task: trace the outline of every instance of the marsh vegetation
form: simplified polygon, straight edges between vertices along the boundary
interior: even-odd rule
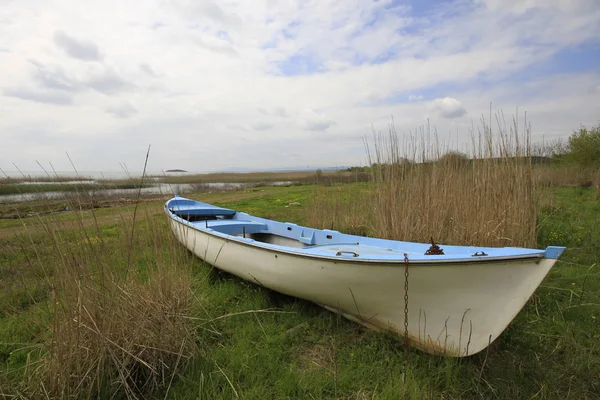
[[[410,349],[408,359],[400,339],[365,329],[308,302],[281,295],[218,271],[188,253],[172,237],[161,208],[167,197],[160,195],[132,201],[107,200],[100,209],[75,196],[64,199],[2,205],[2,214],[12,217],[0,219],[0,397],[9,398],[333,398],[339,399],[456,398],[598,398],[600,394],[600,212],[598,167],[569,160],[534,163],[527,131],[512,124],[491,128],[483,123],[471,155],[455,153],[435,139],[403,141],[393,130],[369,142],[370,167],[361,170],[369,179],[355,179],[357,171],[348,171],[349,183],[322,182],[326,173],[310,175],[304,185],[246,187],[238,190],[205,192],[188,197],[268,218],[365,235],[426,242],[431,236],[440,243],[544,247],[548,245],[567,245],[567,251],[511,325],[487,351],[465,359],[439,358]],[[287,174],[276,180],[292,180]]]

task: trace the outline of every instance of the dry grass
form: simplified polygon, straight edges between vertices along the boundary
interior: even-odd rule
[[[419,133],[420,139],[402,143],[392,126],[388,137],[379,136],[369,153],[370,159],[378,165],[374,173],[375,189],[373,220],[375,236],[412,241],[429,242],[430,238],[439,243],[487,246],[536,246],[536,195],[533,188],[532,173],[533,168],[529,150],[529,128],[520,135],[516,119],[510,126],[498,117],[495,133],[484,120],[478,132],[473,132],[472,161],[453,152],[448,153],[437,141],[435,134],[424,128]]]
[[[100,393],[125,395],[129,398],[134,398],[167,386],[173,375],[195,352],[195,344],[189,322],[184,318],[189,308],[189,282],[174,274],[162,272],[151,277],[148,283],[144,284],[132,280],[118,284],[111,279],[102,288],[78,279],[63,286],[62,296],[56,294],[55,324],[53,328],[53,338],[41,370],[42,378],[36,390],[42,389],[53,397],[94,397]]]
[[[78,227],[49,224],[61,230],[52,234],[63,249],[63,259],[76,256],[83,276],[93,272],[98,279],[93,281],[75,274],[79,270],[73,266],[73,279],[101,291],[101,270],[95,271],[90,266],[114,267],[115,274],[106,287],[134,294],[137,303],[122,311],[120,307],[96,307],[89,300],[94,292],[82,289],[82,304],[98,312],[115,313],[120,321],[102,333],[130,352],[121,351],[109,343],[96,343],[104,336],[79,330],[86,339],[75,340],[76,334],[59,331],[65,346],[58,352],[52,337],[39,337],[34,326],[40,310],[25,299],[13,301],[30,293],[40,303],[37,290],[16,290],[28,261],[54,269],[56,250],[49,254],[36,241],[40,261],[23,240],[1,240],[0,283],[15,283],[15,289],[2,284],[4,297],[0,296],[0,311],[9,311],[0,324],[0,342],[15,342],[14,346],[0,343],[0,357],[4,356],[13,368],[21,367],[20,359],[27,350],[16,350],[24,343],[28,346],[45,343],[45,361],[58,360],[35,372],[35,356],[27,370],[20,369],[15,380],[28,379],[32,388],[37,383],[38,392],[29,391],[19,397],[67,397],[68,393],[83,398],[598,398],[597,316],[594,304],[599,304],[595,268],[598,264],[597,206],[592,189],[553,188],[553,207],[539,211],[539,218],[547,221],[540,232],[538,245],[566,245],[575,250],[566,252],[558,268],[554,268],[531,302],[492,348],[487,358],[475,356],[467,360],[427,357],[414,350],[407,361],[400,341],[386,335],[374,334],[301,300],[280,296],[197,263],[189,264],[193,258],[174,253],[159,205],[140,205],[140,210],[152,209],[155,225],[145,217],[137,222],[134,240],[130,240],[131,222],[115,227],[114,217],[131,221],[133,211],[130,206],[118,211],[95,210],[97,225],[88,210],[84,232],[66,236]],[[180,376],[176,375],[166,397],[164,392],[171,382],[154,374],[151,381],[135,385],[143,390],[161,385],[157,393],[136,394],[137,387],[126,393],[120,376],[145,376],[134,372],[139,364],[128,354],[132,353],[159,371],[153,364],[162,353],[144,358],[152,347],[181,350],[182,332],[190,332],[185,318],[176,318],[180,330],[167,336],[180,339],[154,347],[149,341],[139,341],[135,325],[137,318],[127,328],[132,332],[123,331],[124,321],[132,315],[139,319],[139,308],[146,308],[154,321],[170,321],[169,296],[154,296],[151,291],[180,278],[184,285],[172,291],[178,297],[189,278],[187,266],[194,265],[200,273],[195,276],[194,292],[203,299],[204,328],[195,339],[201,348],[198,355]],[[202,196],[205,201],[261,215],[274,210],[278,204],[282,215],[292,213],[289,221],[304,225],[313,187],[279,188]],[[62,371],[58,355],[70,358],[69,351],[84,352],[73,345],[79,343],[101,355],[100,348],[132,362],[110,365],[112,355],[102,357],[107,366],[100,376],[106,376],[98,389],[93,382],[76,379],[82,376]],[[366,210],[377,204],[358,204],[375,184],[359,183],[322,189],[331,195],[324,199],[348,210]],[[69,298],[76,298],[78,287],[65,291],[59,285],[59,301],[65,301],[56,307],[59,323],[69,325],[69,317],[77,317],[77,311],[62,312],[63,305],[77,309],[77,300],[66,303],[64,293],[73,293]],[[54,372],[73,380],[62,394],[59,390],[46,394],[43,389],[51,387]],[[6,375],[0,375],[0,397],[19,394]],[[184,366],[186,352],[181,358],[162,355],[172,373]],[[160,336],[150,332],[161,324],[139,328],[151,341]],[[251,310],[277,307],[282,313],[250,313]],[[134,243],[130,265],[127,261],[129,243]],[[94,321],[110,321],[108,316],[93,315]],[[361,222],[358,216],[346,215],[347,221]],[[121,303],[130,298],[119,293],[115,297]],[[297,201],[303,206],[285,208],[284,205]],[[68,327],[67,332],[78,332],[77,327]],[[90,364],[99,357],[84,358]],[[127,278],[115,273],[128,271]],[[59,221],[74,214],[55,217]],[[343,230],[341,221],[333,228]],[[48,302],[54,315],[54,301]],[[173,310],[186,301],[174,303]]]
[[[20,390],[28,397],[57,398],[142,398],[151,393],[168,388],[173,379],[197,351],[195,330],[189,315],[194,304],[191,287],[192,278],[188,254],[176,244],[166,226],[158,226],[151,215],[130,219],[122,216],[121,230],[87,223],[95,218],[92,212],[82,212],[77,229],[69,229],[50,219],[41,220],[45,239],[53,249],[57,262],[41,266],[46,273],[42,278],[48,281],[52,288],[49,312],[51,324],[47,328],[50,335],[37,353],[37,359],[28,366],[29,375]]]
[[[334,372],[335,356],[333,346],[329,343],[325,344],[316,344],[309,346],[307,346],[298,352],[299,362],[299,366],[303,371],[324,370],[332,373]]]
[[[403,141],[392,125],[387,135],[375,135],[373,143],[367,143],[369,161],[372,166],[372,182],[349,197],[329,196],[317,189],[317,202],[308,223],[314,226],[331,228],[326,221],[336,221],[335,229],[351,233],[409,241],[430,242],[431,238],[436,242],[448,244],[490,246],[536,246],[536,204],[541,194],[534,187],[532,164],[529,149],[529,127],[519,134],[517,122],[507,125],[498,117],[495,131],[483,120],[478,132],[472,132],[472,148],[470,157],[448,149],[437,140],[437,135],[428,128],[423,128]]]
[[[597,177],[599,172],[593,168],[586,168],[575,164],[567,165],[562,165],[554,165],[538,166],[533,169],[534,177],[534,181],[537,186],[556,187],[560,186],[565,187],[571,186],[576,187],[592,187],[598,179]]]

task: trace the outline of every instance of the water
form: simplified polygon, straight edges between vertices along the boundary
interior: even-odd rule
[[[23,179],[24,177],[29,180],[34,180],[37,178],[57,178],[72,177],[76,179],[94,180],[98,179],[109,180],[136,178],[141,178],[143,171],[130,171],[128,172],[122,171],[48,171],[48,175],[44,171],[4,171],[0,173],[0,177],[6,177],[19,179]],[[158,176],[162,177],[167,176],[180,176],[204,174],[208,172],[204,171],[169,172],[158,171],[146,171],[146,176]]]
[[[176,194],[182,194],[208,190],[237,190],[254,185],[251,183],[231,183],[218,182],[214,183],[190,184],[167,184],[163,183],[155,184],[141,189],[141,194],[148,194],[157,195],[159,194],[172,196]],[[42,191],[38,192],[16,194],[0,195],[0,203],[10,203],[49,199],[58,199],[78,194],[75,192],[52,191]],[[86,194],[92,196],[96,195],[106,197],[135,197],[140,191],[139,187],[130,189],[103,189],[86,191]],[[281,181],[264,184],[270,186],[280,186],[294,184],[290,181]],[[44,184],[47,182],[35,182]],[[73,183],[82,183],[81,181],[75,182]],[[88,184],[91,182],[83,182]]]
[[[73,180],[71,181],[33,181],[19,182],[15,184],[20,185],[68,185],[87,184],[87,185],[96,183],[94,181],[84,180]]]

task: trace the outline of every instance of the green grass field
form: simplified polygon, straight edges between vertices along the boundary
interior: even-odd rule
[[[162,211],[163,200],[145,201],[138,206],[135,236],[130,231],[135,205],[125,204],[99,209],[87,209],[37,216],[45,210],[63,210],[68,203],[22,204],[4,209],[3,214],[35,216],[0,220],[0,398],[27,398],[46,353],[52,350],[52,331],[58,303],[55,290],[56,264],[72,264],[71,259],[84,259],[93,266],[95,260],[118,275],[128,275],[121,281],[139,285],[153,284],[156,271],[166,268],[188,278],[192,297],[186,310],[194,338],[193,357],[177,357],[175,373],[162,378],[163,384],[149,392],[153,398],[193,399],[397,399],[401,398],[566,399],[592,399],[600,397],[600,205],[591,188],[554,188],[538,212],[538,246],[568,245],[568,249],[515,320],[489,350],[465,359],[440,358],[411,349],[407,359],[401,339],[373,332],[313,304],[264,289],[212,268],[183,250],[172,238]],[[202,194],[189,197],[265,217],[303,224],[314,221],[315,200],[329,195],[350,196],[357,190],[365,190],[366,182],[329,186],[257,187],[235,192]],[[107,397],[109,380],[90,392]],[[337,220],[334,229],[342,231],[354,229]],[[129,395],[121,391],[116,398]]]

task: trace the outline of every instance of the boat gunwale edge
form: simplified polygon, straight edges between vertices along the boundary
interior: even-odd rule
[[[344,258],[332,256],[295,252],[291,250],[274,248],[269,246],[265,246],[265,243],[255,240],[227,234],[211,229],[207,229],[196,226],[166,209],[165,211],[170,219],[179,224],[205,234],[227,241],[231,241],[246,246],[270,252],[308,259],[318,259],[338,263],[342,262],[356,264],[373,264],[384,265],[388,264],[397,265],[404,265],[405,259],[361,259],[345,257]],[[512,256],[498,256],[491,258],[487,256],[479,256],[471,258],[427,260],[420,259],[414,260],[409,260],[410,264],[432,265],[447,264],[465,264],[482,263],[487,264],[510,261],[519,261],[529,259],[536,259],[539,261],[550,257],[546,257],[542,249],[539,253],[527,254]]]

